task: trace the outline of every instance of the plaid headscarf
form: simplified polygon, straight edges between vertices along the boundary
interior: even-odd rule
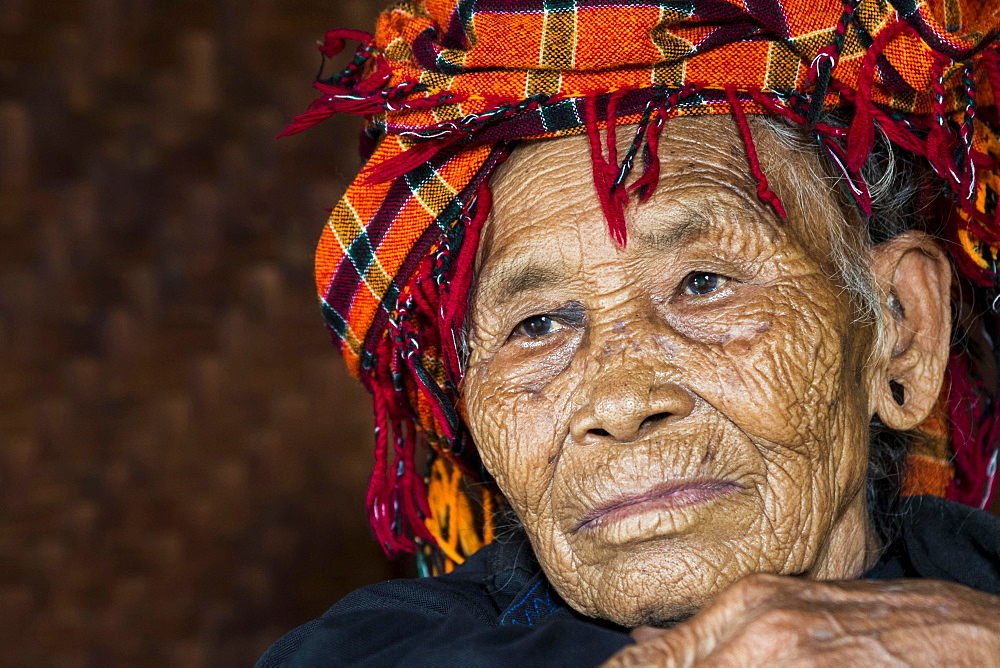
[[[612,236],[623,245],[628,239],[622,212],[632,192],[647,198],[660,178],[656,143],[665,120],[677,115],[734,114],[743,135],[760,197],[785,215],[756,158],[746,114],[780,115],[812,132],[862,213],[872,213],[868,190],[860,171],[880,130],[893,143],[925,161],[944,185],[948,244],[963,281],[978,288],[972,310],[988,311],[987,336],[996,332],[997,249],[1000,245],[998,110],[993,91],[1000,90],[1000,0],[638,0],[427,0],[401,3],[381,14],[374,37],[357,31],[332,31],[320,51],[330,57],[341,51],[347,38],[362,43],[343,72],[315,83],[322,95],[284,131],[290,135],[338,112],[361,114],[369,121],[364,140],[370,161],[333,211],[316,254],[316,282],[326,320],[349,367],[375,396],[376,457],[367,500],[375,535],[388,552],[420,550],[456,563],[491,539],[494,493],[480,464],[461,417],[459,345],[479,231],[490,210],[488,180],[515,140],[589,134],[596,187]],[[942,495],[983,506],[992,491],[999,423],[992,409],[993,383],[971,362],[969,337],[960,337],[938,408],[922,427],[907,466],[904,490]],[[614,128],[627,123],[639,126],[628,152],[617,155]],[[835,124],[824,113],[832,109],[850,122]],[[641,174],[628,188],[624,183],[641,162]]]

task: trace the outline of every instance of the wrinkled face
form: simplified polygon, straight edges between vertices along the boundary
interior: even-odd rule
[[[587,140],[578,137],[536,142],[519,148],[494,179],[494,207],[480,246],[470,313],[470,358],[463,389],[469,427],[485,463],[525,527],[543,569],[562,597],[578,611],[629,626],[684,618],[742,575],[757,572],[848,578],[861,574],[868,528],[863,493],[870,412],[862,369],[871,345],[870,329],[853,323],[850,301],[833,276],[826,250],[807,240],[802,212],[792,206],[784,223],[760,201],[732,118],[672,119],[661,138],[662,180],[652,199],[627,211],[629,242],[623,250],[611,240],[595,193]],[[781,175],[796,172],[796,157],[773,147],[767,136],[757,140],[773,186],[789,205],[795,185]],[[808,216],[836,222],[833,199],[819,199]]]

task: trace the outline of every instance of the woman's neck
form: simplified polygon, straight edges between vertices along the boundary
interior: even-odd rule
[[[829,541],[815,568],[809,574],[815,579],[830,580],[856,579],[863,575],[877,562],[883,547],[871,522],[866,496],[862,488],[837,520],[831,532]]]

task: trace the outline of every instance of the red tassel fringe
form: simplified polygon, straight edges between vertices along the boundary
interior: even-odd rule
[[[770,204],[783,220],[788,216],[779,198],[770,188],[766,177],[760,165],[753,138],[743,107],[734,87],[726,86],[725,92],[743,138],[751,170],[758,182],[757,195],[763,201]]]

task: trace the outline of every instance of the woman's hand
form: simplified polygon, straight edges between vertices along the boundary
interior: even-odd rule
[[[715,666],[779,665],[812,665],[845,667],[851,665],[921,665],[1000,666],[1000,598],[955,584],[934,580],[850,581],[834,582],[812,581],[785,576],[751,575],[731,586],[696,616],[668,631],[642,626],[631,633],[636,642],[610,658],[605,666],[692,666],[704,663]]]

